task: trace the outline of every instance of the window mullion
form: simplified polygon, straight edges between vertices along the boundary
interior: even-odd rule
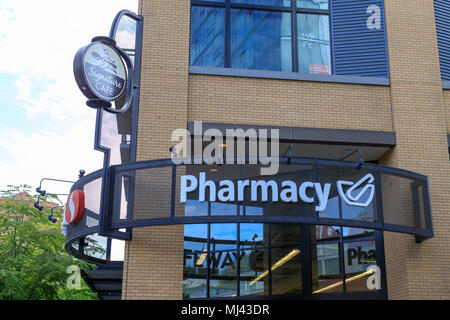
[[[209,298],[210,298],[210,278],[211,272],[210,268],[211,264],[211,252],[210,247],[211,241],[210,243],[211,231],[211,225],[209,222],[207,225],[207,261],[206,288],[206,297]]]
[[[341,274],[342,280],[342,284],[343,292],[346,292],[346,276],[345,263],[345,259],[344,254],[345,256],[345,251],[343,237],[343,227],[340,227],[339,230],[340,230],[339,245],[339,257]]]
[[[291,2],[291,34],[292,42],[291,40],[292,50],[292,71],[295,72],[299,72],[298,41],[298,34],[297,17],[297,13],[296,2],[297,1],[293,0]]]
[[[240,230],[241,224],[239,223],[237,223],[237,239],[236,237],[237,243],[237,259],[236,263],[237,267],[236,273],[237,271],[236,278],[237,286],[236,291],[237,289],[236,294],[238,296],[240,296],[240,258],[241,254],[240,247]]]
[[[226,0],[225,9],[225,39],[224,49],[225,47],[225,56],[224,67],[227,68],[231,68],[231,0]]]

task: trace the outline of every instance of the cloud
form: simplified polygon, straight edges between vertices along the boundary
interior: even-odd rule
[[[68,119],[78,114],[80,110],[84,105],[85,100],[75,84],[73,73],[73,58],[78,49],[90,43],[92,37],[100,35],[108,35],[112,21],[117,12],[124,8],[137,12],[137,0],[100,0],[92,1],[82,0],[74,2],[51,0],[20,0],[0,0],[0,7],[0,66],[0,74],[5,73],[18,75],[19,79],[16,83],[19,93],[18,99],[20,107],[24,108],[30,117],[43,113],[54,119]]]
[[[137,10],[137,1],[123,0],[99,0],[93,1],[81,0],[73,2],[50,0],[42,0],[38,1],[32,0],[1,0],[0,5],[0,35],[4,38],[0,44],[0,57],[7,57],[9,63],[0,65],[0,72],[19,73],[26,71],[38,78],[52,78],[61,72],[60,68],[66,66],[67,61],[71,63],[77,49],[89,43],[92,37],[99,35],[108,35],[112,21],[117,12],[122,9]]]
[[[43,177],[75,181],[78,177],[78,169],[84,169],[88,173],[101,168],[103,158],[101,153],[93,150],[94,141],[93,134],[93,123],[95,123],[95,114],[62,132],[55,130],[45,130],[27,134],[12,128],[7,128],[0,131],[0,145],[3,150],[3,156],[0,162],[0,186],[4,189],[7,184],[19,185],[24,183],[36,188]],[[71,184],[46,182],[43,188],[53,193],[68,193]]]
[[[0,77],[5,74],[17,76],[15,84],[19,92],[15,98],[16,105],[2,105],[0,110],[4,112],[22,114],[16,111],[20,108],[24,109],[28,118],[46,119],[45,123],[36,121],[34,126],[21,131],[17,128],[0,125],[0,187],[4,188],[7,184],[26,184],[37,187],[41,178],[48,177],[73,180],[77,178],[78,170],[83,168],[88,172],[99,169],[102,165],[102,153],[94,150],[95,110],[89,108],[85,105],[86,100],[76,85],[73,74],[73,59],[78,49],[88,44],[94,36],[108,35],[112,21],[118,11],[125,9],[137,12],[137,0],[97,0],[93,1],[81,0],[73,2],[52,0],[0,0],[0,68]],[[54,188],[61,190],[56,183]]]

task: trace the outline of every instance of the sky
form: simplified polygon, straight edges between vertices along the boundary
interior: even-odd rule
[[[102,154],[94,150],[95,110],[85,106],[86,99],[77,87],[73,74],[73,59],[78,49],[89,44],[93,37],[101,35],[107,36],[112,22],[117,12],[125,8],[137,13],[137,0],[97,0],[93,1],[79,0],[74,2],[55,0],[0,0],[0,190],[4,190],[7,185],[27,184],[35,190],[42,178],[50,178],[74,181],[78,179],[79,170],[84,169],[87,174],[102,168]],[[44,181],[41,187],[51,193],[68,193],[71,184]]]
[[[30,185],[33,195],[42,178],[47,178],[76,181],[80,169],[84,169],[87,174],[102,168],[103,154],[94,150],[94,136],[96,111],[86,106],[86,99],[77,87],[73,74],[73,59],[78,49],[89,44],[94,36],[108,36],[112,22],[117,12],[124,9],[137,12],[138,0],[84,0],[72,1],[50,0],[0,0],[0,190],[6,190],[8,185]],[[49,193],[69,193],[72,184],[44,181],[41,187]],[[123,260],[123,242],[113,240],[112,260]],[[65,203],[67,197],[63,196],[59,198]]]

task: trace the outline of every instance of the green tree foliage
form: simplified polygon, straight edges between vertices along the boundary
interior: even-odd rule
[[[0,300],[11,299],[17,300],[28,299],[39,300],[44,299],[48,300],[63,299],[96,299],[97,297],[81,279],[81,289],[69,289],[66,284],[70,275],[67,271],[69,266],[74,265],[87,272],[95,266],[73,258],[64,249],[65,238],[61,231],[62,210],[53,210],[53,216],[59,219],[57,223],[53,223],[47,219],[51,208],[47,207],[41,212],[33,207],[34,197],[25,199],[19,195],[29,194],[29,186],[23,185],[19,186],[7,186],[11,189],[0,192]],[[56,196],[41,197],[39,200],[61,204]]]

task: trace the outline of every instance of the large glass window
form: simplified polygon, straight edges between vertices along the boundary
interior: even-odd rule
[[[190,51],[190,64],[194,66],[203,66],[224,67],[224,54],[223,47],[225,31],[225,26],[224,22],[225,16],[225,10],[220,8],[210,7],[203,7],[193,6],[191,10],[191,28]]]
[[[312,237],[311,242],[312,286],[313,294],[324,294],[340,292],[364,291],[377,290],[381,289],[381,271],[378,265],[376,247],[375,234],[375,230],[346,227],[316,226],[315,232],[311,232]]]
[[[207,284],[206,280],[207,276],[207,246],[208,232],[207,225],[186,225],[184,233],[184,255],[183,259],[184,263],[183,270],[183,298],[202,298],[206,297],[206,292]]]
[[[332,74],[330,43],[330,28],[329,5],[328,0],[233,0],[211,1],[207,3],[203,1],[191,0],[191,51],[190,56],[191,66],[200,66],[292,72],[298,72],[314,74]]]
[[[240,296],[269,295],[269,289],[268,264],[269,250],[267,249],[259,249],[257,250],[250,250],[240,251],[241,255],[240,266],[240,283],[239,281]]]
[[[374,230],[320,225],[312,226],[293,224],[229,223],[210,223],[212,224],[185,225],[184,249],[183,298],[231,298],[241,296],[290,296],[294,295],[345,294],[345,292],[362,292],[380,289],[368,284],[374,273],[372,268],[380,263],[377,252]]]
[[[343,292],[342,279],[342,275],[340,269],[340,252],[338,243],[329,243],[327,244],[316,244],[312,246],[313,276],[313,293],[316,294],[322,292]]]

